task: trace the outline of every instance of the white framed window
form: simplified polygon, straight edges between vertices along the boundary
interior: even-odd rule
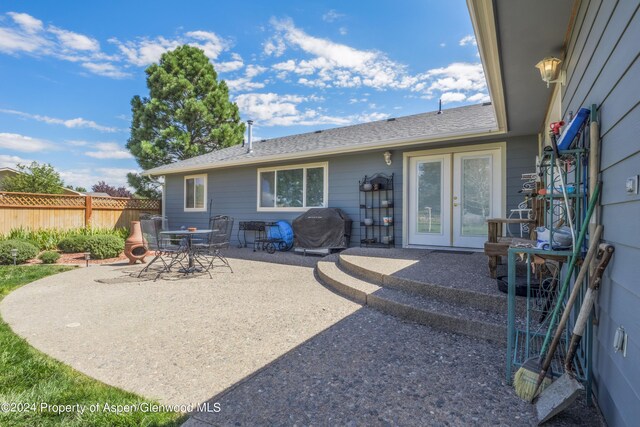
[[[200,211],[206,211],[207,185],[207,174],[201,174],[199,175],[190,175],[184,177],[184,211],[191,211],[195,212]]]
[[[328,162],[269,168],[260,168],[257,172],[257,211],[304,211],[313,207],[326,207],[328,199]]]

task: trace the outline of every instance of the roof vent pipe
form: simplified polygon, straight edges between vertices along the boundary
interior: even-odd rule
[[[252,120],[248,120],[247,122],[248,128],[248,138],[247,136],[248,142],[248,146],[247,153],[251,153],[253,151],[252,142],[252,128],[253,122]]]
[[[442,101],[443,100],[439,99],[439,108],[437,114],[442,114]]]

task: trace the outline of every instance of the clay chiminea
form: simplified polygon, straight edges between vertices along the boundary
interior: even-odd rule
[[[131,221],[130,235],[125,242],[125,249],[124,253],[129,259],[129,264],[135,264],[137,260],[143,263],[147,262],[144,259],[147,254],[147,249],[144,241],[140,223],[139,221]]]

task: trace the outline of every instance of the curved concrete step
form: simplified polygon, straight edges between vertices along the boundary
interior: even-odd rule
[[[333,262],[323,261],[318,261],[316,268],[316,272],[319,278],[327,285],[338,293],[351,299],[363,305],[367,305],[367,296],[382,288],[376,285],[349,275],[338,268],[337,264]]]
[[[399,270],[403,266],[397,267],[393,264],[404,260],[382,259],[376,263],[363,265],[361,256],[357,256],[340,254],[338,261],[341,269],[355,277],[370,281],[386,288],[396,289],[430,299],[436,299],[455,304],[464,304],[478,309],[502,314],[507,312],[507,298],[499,294],[493,295],[474,291],[428,283],[394,276],[392,272]]]
[[[506,316],[467,306],[410,294],[400,290],[381,287],[373,283],[352,276],[340,268],[336,263],[325,261],[319,261],[316,267],[317,276],[324,284],[338,293],[364,305],[368,305],[380,311],[408,320],[423,324],[449,332],[462,334],[485,339],[502,344],[506,342]]]

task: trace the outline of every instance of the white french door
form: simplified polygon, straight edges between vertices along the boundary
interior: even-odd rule
[[[408,228],[408,245],[447,246],[481,248],[486,240],[487,232],[486,218],[501,216],[502,190],[502,170],[500,149],[449,153],[435,155],[409,157]]]
[[[409,201],[410,216],[409,227],[409,243],[416,245],[431,245],[446,246],[450,245],[451,193],[451,154],[442,155],[413,157],[410,160],[411,175]]]

